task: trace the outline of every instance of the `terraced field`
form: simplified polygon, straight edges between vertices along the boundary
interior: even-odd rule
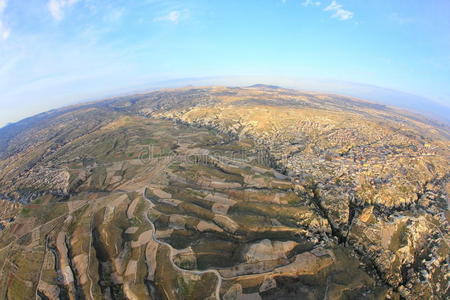
[[[273,90],[212,88],[207,90],[177,90],[117,99],[58,110],[28,121],[32,126],[20,132],[13,126],[0,132],[6,141],[1,151],[0,198],[0,299],[383,299],[418,299],[422,297],[442,299],[449,290],[445,285],[448,263],[448,214],[445,202],[448,185],[445,173],[446,138],[440,139],[442,127],[430,133],[431,124],[419,129],[429,144],[420,144],[421,149],[435,149],[434,156],[416,156],[417,165],[403,163],[404,170],[396,170],[391,164],[393,152],[365,158],[370,160],[385,157],[387,164],[378,177],[361,160],[347,158],[364,143],[355,136],[351,147],[340,139],[327,141],[319,132],[331,129],[337,136],[357,129],[339,122],[349,121],[334,112],[324,113],[338,104],[326,98],[322,104],[326,109],[316,113],[317,125],[302,123],[301,128],[293,128],[289,118],[305,118],[298,106],[320,106],[318,102],[302,102],[289,91],[283,91],[291,100],[272,98]],[[410,148],[398,146],[408,137],[405,129],[389,142],[397,153],[410,153]],[[380,146],[379,136],[386,133],[365,132],[364,138],[374,142],[366,147],[368,152]],[[262,127],[267,120],[275,121],[277,116],[283,118],[273,132]],[[414,190],[413,186],[425,177],[430,176],[424,191]],[[379,116],[406,117],[383,108]],[[345,104],[376,110],[365,102],[353,104],[348,100]],[[292,141],[293,129],[303,140]],[[269,143],[277,133],[279,144]],[[379,128],[371,121],[362,125]],[[289,114],[285,109],[298,112]]]
[[[338,278],[351,277],[349,273],[358,272],[362,275],[354,284],[353,293],[382,290],[364,271],[337,264],[336,255],[343,255],[347,261],[355,261],[344,249],[328,247],[326,235],[330,230],[325,219],[295,193],[296,186],[290,179],[258,161],[258,152],[249,141],[242,143],[204,129],[195,129],[169,121],[151,121],[137,117],[123,121],[123,148],[106,144],[112,129],[101,129],[90,137],[70,145],[71,153],[62,150],[57,162],[70,174],[69,184],[77,187],[77,192],[66,199],[46,195],[39,197],[24,207],[14,224],[2,232],[2,296],[11,299],[32,298],[36,294],[44,298],[56,299],[62,295],[71,299],[79,297],[144,299],[148,297],[174,299],[202,299],[219,297],[230,299],[247,294],[258,297],[260,293],[275,299],[283,289],[277,288],[277,279],[283,285],[294,284],[287,279],[295,276],[304,279],[306,284],[314,278],[315,288],[305,291],[305,295],[324,295],[325,285],[333,293],[337,292],[327,274],[333,274]],[[74,159],[80,153],[89,153],[91,159],[82,161]],[[90,173],[89,177],[83,175],[87,168]]]

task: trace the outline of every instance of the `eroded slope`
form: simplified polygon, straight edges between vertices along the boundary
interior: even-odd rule
[[[27,122],[35,125],[8,129],[1,152],[0,194],[2,201],[0,244],[0,294],[9,299],[28,299],[36,295],[44,299],[75,298],[140,299],[237,299],[244,297],[279,299],[294,297],[314,299],[369,298],[427,298],[444,299],[448,289],[448,241],[449,143],[444,128],[431,125],[419,117],[389,108],[355,99],[258,86],[251,88],[212,88],[169,90],[127,97],[60,110]]]

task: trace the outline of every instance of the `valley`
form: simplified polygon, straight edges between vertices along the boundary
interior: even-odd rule
[[[448,294],[449,220],[448,208],[450,145],[447,128],[407,112],[347,97],[300,92],[271,86],[260,85],[246,88],[207,87],[165,90],[96,102],[54,110],[0,130],[0,223],[0,297],[6,299],[357,299],[443,299]]]

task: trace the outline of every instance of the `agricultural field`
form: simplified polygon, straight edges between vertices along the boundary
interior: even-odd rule
[[[160,91],[145,95],[112,99],[50,112],[14,138],[6,138],[0,151],[0,299],[381,299],[438,299],[447,291],[448,261],[448,140],[442,129],[395,110],[375,108],[366,102],[264,87],[238,88],[209,88]],[[372,116],[368,121],[362,118],[370,112]]]

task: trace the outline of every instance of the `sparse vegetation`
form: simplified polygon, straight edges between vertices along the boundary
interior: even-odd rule
[[[325,292],[337,299],[423,298],[444,293],[446,282],[448,222],[445,218],[448,177],[448,141],[441,131],[403,112],[366,105],[358,100],[335,96],[304,93],[281,89],[215,87],[157,92],[131,100],[126,97],[54,111],[13,139],[4,140],[8,147],[0,147],[0,194],[3,206],[0,216],[0,269],[0,297],[11,299],[34,299],[37,290],[44,297],[115,298],[207,299],[218,296],[277,298],[325,298]]]

